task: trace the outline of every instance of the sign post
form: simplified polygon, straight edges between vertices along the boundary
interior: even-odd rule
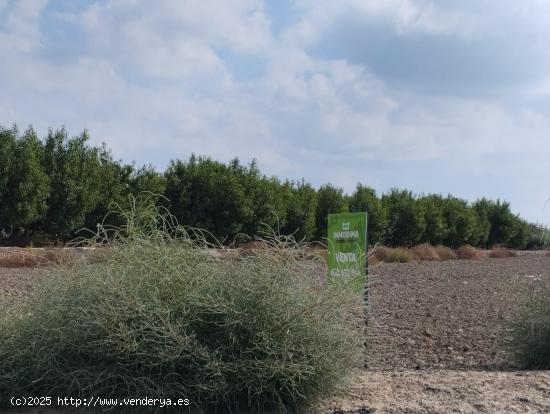
[[[368,270],[367,253],[367,212],[358,212],[356,213],[341,213],[328,215],[328,257],[327,262],[329,279],[343,278],[351,285],[353,289],[359,292],[366,288],[366,275]]]

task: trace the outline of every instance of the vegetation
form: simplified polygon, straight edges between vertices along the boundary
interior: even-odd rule
[[[386,258],[386,262],[393,263],[406,263],[410,262],[414,259],[414,255],[409,248],[398,247],[392,250]]]
[[[456,255],[458,259],[478,259],[482,257],[482,252],[470,245],[466,245],[459,247],[456,251]]]
[[[87,132],[71,139],[64,130],[50,131],[45,139],[39,139],[31,128],[21,135],[16,128],[0,130],[0,238],[7,244],[26,245],[46,240],[63,242],[73,238],[81,227],[94,229],[103,219],[112,203],[119,203],[130,195],[145,191],[166,196],[158,202],[186,225],[203,228],[216,239],[229,243],[240,233],[257,234],[264,223],[276,229],[282,234],[293,234],[298,240],[315,241],[325,237],[327,213],[369,210],[369,242],[408,247],[424,243],[435,245],[443,244],[454,248],[467,244],[477,247],[489,248],[496,244],[513,248],[537,248],[546,242],[546,229],[526,222],[512,212],[508,203],[483,198],[473,203],[454,197],[435,194],[416,196],[411,191],[394,189],[380,196],[371,188],[360,183],[351,194],[345,194],[341,188],[328,184],[316,189],[304,181],[284,181],[261,174],[255,162],[243,166],[237,158],[226,164],[204,157],[191,156],[186,160],[174,160],[163,173],[149,166],[139,168],[115,160],[107,148],[91,146]],[[116,217],[110,216],[107,224],[118,225]]]
[[[428,243],[424,243],[419,245],[415,246],[411,249],[414,257],[420,260],[429,260],[427,261],[436,260],[440,260],[437,249]]]
[[[502,246],[496,246],[490,251],[489,252],[489,257],[492,258],[501,258],[516,257],[517,255],[516,251],[501,247]]]
[[[507,345],[513,356],[523,368],[536,369],[550,369],[550,274],[546,273],[535,278],[525,286],[518,286],[514,287],[515,296],[519,298],[519,309],[508,325],[512,335]]]
[[[247,256],[208,252],[209,244],[201,232],[175,225],[173,217],[158,214],[158,209],[149,203],[125,213],[126,224],[120,228],[102,228],[89,244],[109,246],[91,260],[73,262],[54,269],[23,303],[0,313],[0,402],[8,402],[11,395],[36,395],[119,398],[138,395],[166,398],[184,396],[199,408],[218,408],[221,412],[264,411],[269,407],[290,410],[332,393],[363,361],[364,321],[363,299],[340,280],[323,282],[319,279],[324,261],[303,260],[306,251],[287,237],[284,241],[272,237],[266,241],[276,248],[257,251]]]
[[[434,247],[438,256],[440,260],[452,260],[457,259],[457,256],[455,252],[450,248],[446,246],[439,245]]]

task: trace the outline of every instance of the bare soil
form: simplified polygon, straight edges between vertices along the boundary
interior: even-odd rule
[[[424,261],[402,264],[381,264],[370,269],[371,277],[370,299],[371,315],[369,322],[369,347],[367,366],[370,370],[435,369],[508,370],[518,368],[503,354],[502,339],[506,337],[505,322],[514,312],[514,287],[550,270],[550,257],[538,255],[509,258],[470,260],[455,260],[442,262]]]
[[[408,413],[412,414],[483,413],[491,414],[512,413],[550,413],[550,371],[516,372],[499,372],[443,370],[441,371],[389,371],[365,372],[349,389],[343,397],[325,401],[322,406],[315,409],[314,413],[333,414],[365,414],[369,413],[384,414],[399,414]]]
[[[543,255],[519,255],[518,257],[474,260],[455,260],[443,262],[424,261],[402,264],[381,264],[371,268],[369,299],[371,309],[368,328],[368,352],[366,368],[352,384],[342,397],[328,400],[313,410],[317,413],[550,413],[550,371],[522,371],[504,354],[501,339],[506,337],[506,321],[514,312],[514,288],[549,270],[550,258]],[[29,293],[34,282],[47,274],[42,269],[12,269],[0,268],[0,305]]]

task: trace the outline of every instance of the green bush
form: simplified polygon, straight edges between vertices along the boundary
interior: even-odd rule
[[[302,259],[304,252],[300,247],[272,239],[273,248],[245,256],[208,247],[200,232],[174,227],[151,208],[148,214],[127,213],[128,226],[115,230],[106,229],[110,239],[95,239],[94,243],[104,244],[92,258],[52,270],[28,300],[0,315],[0,404],[6,404],[9,395],[98,396],[117,398],[147,396],[190,399],[198,408],[218,408],[223,411],[248,409],[261,412],[270,407],[293,410],[335,390],[363,359],[364,328],[362,298],[340,282],[322,282],[323,262]]]
[[[550,274],[545,274],[531,281],[527,287],[523,286],[515,289],[519,302],[519,309],[509,324],[509,328],[512,334],[508,346],[515,360],[524,368],[550,369]]]

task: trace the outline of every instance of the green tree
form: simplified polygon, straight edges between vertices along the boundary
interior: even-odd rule
[[[55,238],[65,239],[71,236],[85,224],[86,216],[95,209],[101,199],[102,181],[102,162],[99,148],[87,146],[88,134],[85,130],[80,136],[68,139],[65,129],[54,131],[50,130],[44,145],[44,166],[49,175],[51,184],[47,202],[48,207],[42,223],[43,229]]]
[[[40,163],[43,149],[41,143],[33,129],[29,128],[21,138],[17,137],[17,131],[14,127],[12,130],[0,130],[0,228],[10,231],[22,228],[28,228],[45,213],[46,202],[49,186],[49,180]]]
[[[456,247],[466,244],[476,244],[475,231],[478,224],[477,217],[473,209],[469,207],[467,201],[448,195],[443,201],[443,214],[447,229],[446,236],[443,241],[445,245],[449,246]]]
[[[266,225],[276,230],[285,217],[285,213],[280,183],[275,177],[269,178],[262,175],[254,159],[247,167],[236,165],[234,171],[243,188],[246,201],[247,210],[241,231],[246,235],[253,236],[267,230]]]
[[[442,195],[433,194],[421,197],[416,201],[422,206],[422,210],[424,213],[424,218],[426,225],[425,229],[421,237],[420,241],[430,243],[434,245],[442,244],[446,238],[448,230],[443,211],[443,207],[444,201]]]
[[[490,247],[496,244],[503,245],[509,245],[516,236],[519,236],[514,240],[514,244],[521,244],[521,240],[527,241],[527,235],[523,232],[526,231],[520,224],[520,219],[511,212],[509,203],[505,202],[488,200],[484,198],[474,203],[474,208],[480,217],[485,218],[489,224],[489,230],[487,236],[486,246]],[[520,231],[522,234],[516,234]]]
[[[301,182],[286,181],[281,188],[281,192],[283,196],[285,212],[283,225],[280,230],[281,234],[293,234],[297,240],[305,240],[310,241],[315,237],[316,225],[317,194],[314,188],[308,183],[302,180]]]
[[[128,191],[134,195],[137,195],[142,192],[149,192],[158,195],[163,195],[166,190],[166,180],[162,173],[157,172],[155,168],[151,165],[141,167],[137,171],[132,168],[133,172],[127,179],[128,181]]]
[[[122,162],[114,160],[111,153],[104,144],[98,150],[99,162],[100,166],[99,173],[99,191],[96,204],[93,209],[86,214],[85,223],[85,227],[93,231],[95,230],[98,223],[103,223],[109,225],[118,226],[123,224],[117,214],[108,215],[109,211],[112,211],[115,203],[122,205],[127,202],[127,198],[130,193],[136,195],[141,191],[152,188],[148,191],[155,192],[160,189],[162,195],[164,191],[164,187],[155,187],[155,182],[153,178],[149,179],[147,176],[141,177],[139,171],[137,173],[133,165],[123,164]]]
[[[478,200],[472,204],[472,208],[476,215],[476,227],[472,236],[472,238],[476,240],[473,245],[481,247],[488,247],[488,243],[491,224],[489,219],[489,215],[492,208],[492,202],[484,198]]]
[[[383,207],[380,199],[378,198],[374,189],[358,183],[355,190],[348,199],[349,211],[352,212],[368,211],[368,235],[369,243],[374,244],[380,242],[384,243],[384,237],[387,225],[387,212]]]
[[[389,221],[387,231],[385,238],[390,245],[399,246],[408,246],[413,245],[419,242],[426,228],[425,214],[422,205],[415,200],[411,191],[393,189],[382,196],[382,204],[387,212]]]
[[[334,213],[347,212],[348,208],[344,194],[343,189],[335,187],[329,183],[320,187],[317,193],[316,224],[315,239],[320,240],[327,237],[328,214]]]
[[[245,193],[245,188],[242,181],[243,168],[236,159],[228,165],[207,158],[191,156],[188,162],[172,161],[165,174],[166,182],[166,196],[170,201],[170,209],[181,224],[197,227],[208,230],[220,241],[232,238],[243,231],[243,224],[248,221],[253,213],[252,205]]]
[[[515,230],[513,234],[508,243],[509,247],[516,249],[522,249],[527,247],[528,242],[530,238],[530,228],[528,223],[524,220],[516,216]]]
[[[3,232],[10,231],[14,224],[14,220],[11,215],[10,200],[12,196],[10,188],[10,179],[12,174],[12,170],[15,160],[15,152],[17,131],[15,127],[11,129],[0,129],[0,231]]]

